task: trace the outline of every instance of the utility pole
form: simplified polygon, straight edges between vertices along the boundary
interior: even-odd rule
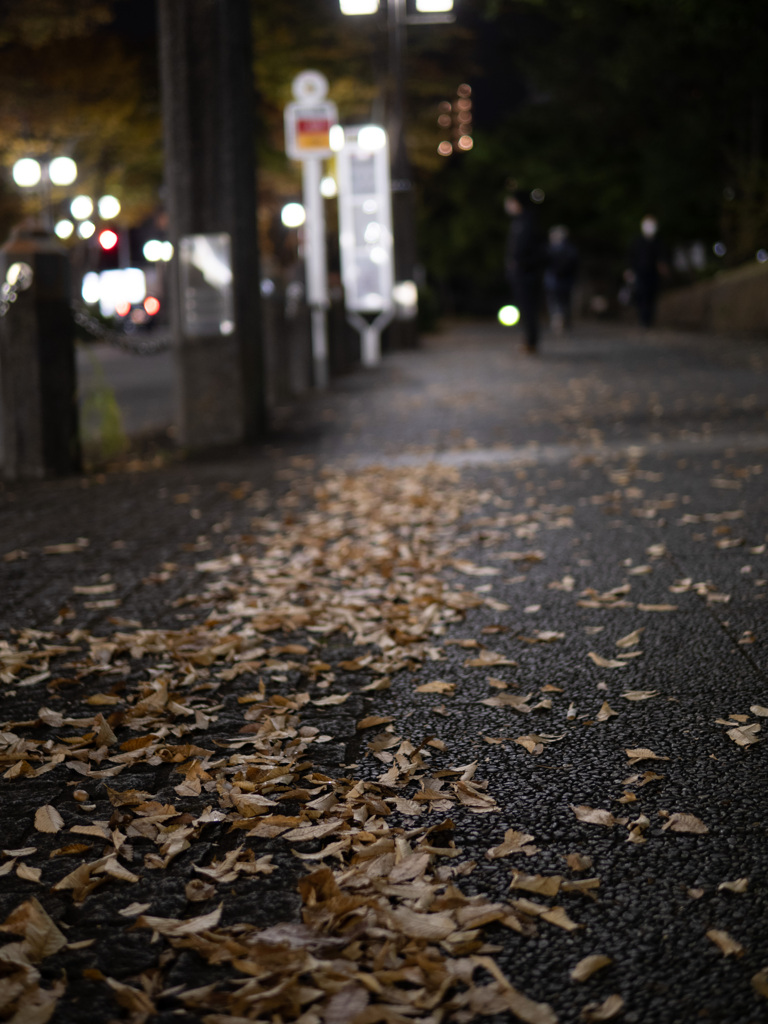
[[[159,0],[160,73],[163,110],[167,201],[175,256],[171,266],[171,310],[176,358],[179,443],[193,449],[257,439],[263,433],[265,416],[260,326],[250,6],[247,0]]]

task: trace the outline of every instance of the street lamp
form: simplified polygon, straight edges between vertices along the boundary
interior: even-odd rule
[[[32,189],[40,185],[43,199],[45,227],[52,228],[52,203],[51,186],[64,187],[71,185],[77,178],[77,166],[75,161],[67,156],[61,156],[42,162],[30,157],[21,158],[13,164],[12,175],[15,184],[24,189]]]
[[[453,0],[415,0],[416,15],[407,15],[406,0],[387,0],[389,73],[387,107],[387,129],[392,143],[391,160],[391,179],[396,281],[413,281],[416,261],[410,166],[406,150],[404,130],[404,85],[403,62],[406,40],[406,25],[411,24],[427,24],[448,23],[453,21]],[[341,12],[348,15],[374,14],[379,10],[379,0],[339,0]]]

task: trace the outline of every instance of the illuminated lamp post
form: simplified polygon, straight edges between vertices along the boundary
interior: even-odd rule
[[[39,189],[42,195],[43,205],[42,221],[44,226],[49,232],[52,228],[52,186],[63,187],[71,185],[77,179],[77,166],[74,160],[66,156],[61,156],[42,162],[30,157],[21,158],[14,163],[12,170],[13,181],[22,189]]]
[[[416,15],[408,15],[405,0],[387,0],[388,34],[388,61],[389,65],[386,125],[391,143],[391,177],[395,267],[395,278],[398,283],[412,282],[415,275],[416,252],[411,173],[406,147],[404,130],[405,92],[403,64],[406,45],[406,26],[453,22],[453,0],[415,0]],[[377,13],[380,0],[338,0],[343,15],[368,15]],[[415,303],[410,315],[416,315]]]

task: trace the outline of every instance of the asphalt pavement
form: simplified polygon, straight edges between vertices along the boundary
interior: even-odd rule
[[[2,485],[0,492],[0,772],[0,1020],[272,1022],[491,1021],[757,1024],[768,1020],[768,763],[768,340],[659,332],[587,323],[528,357],[515,334],[491,323],[455,322],[371,371],[356,371],[300,403],[262,446],[193,459],[136,454],[113,469],[76,479]]]

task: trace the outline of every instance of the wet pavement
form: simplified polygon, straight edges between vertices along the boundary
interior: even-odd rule
[[[768,1020],[768,840],[765,733],[768,710],[768,342],[582,325],[568,338],[545,338],[538,357],[523,355],[513,335],[492,324],[454,323],[413,351],[388,354],[381,368],[336,379],[328,393],[307,399],[262,447],[193,460],[128,460],[120,469],[73,480],[4,485],[0,493],[0,686],[2,690],[0,835],[0,1020],[314,1021],[622,1020],[632,1024],[702,1021],[743,1024]]]

